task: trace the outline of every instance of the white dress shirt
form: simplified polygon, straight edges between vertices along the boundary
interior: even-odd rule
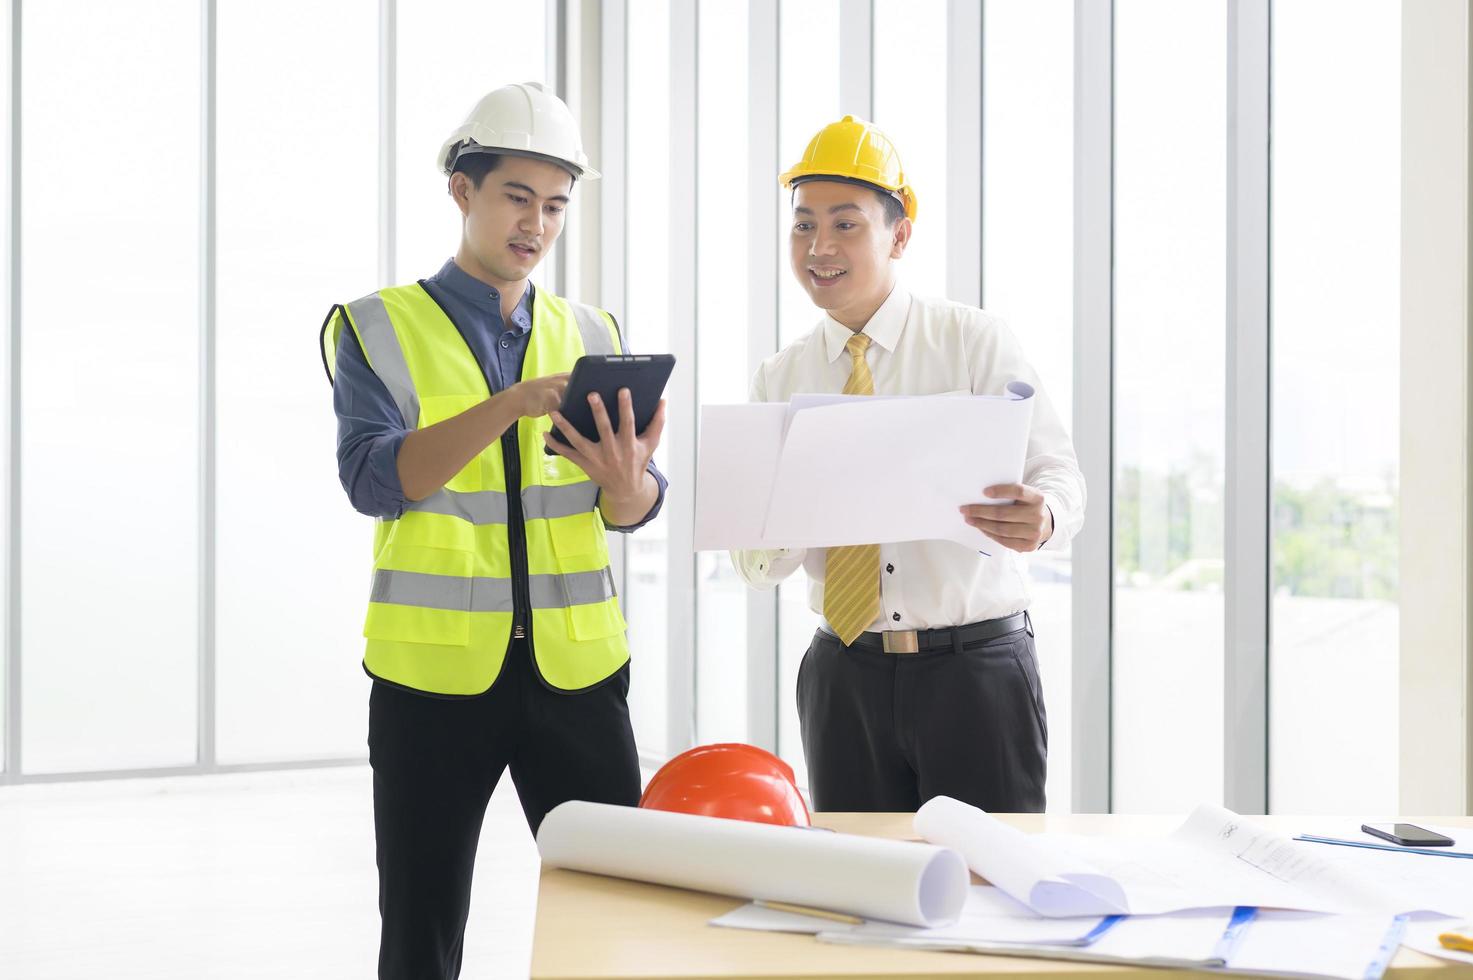
[[[980,395],[1004,395],[1007,382],[1021,379],[1036,390],[1023,481],[1041,491],[1053,516],[1054,531],[1042,549],[1063,549],[1082,525],[1086,490],[1070,439],[1037,375],[1004,321],[976,308],[948,301],[915,297],[898,284],[862,330],[872,339],[865,356],[874,378],[875,395],[925,395],[967,390]],[[956,626],[1005,616],[1024,610],[1030,602],[1023,557],[997,544],[988,556],[955,542],[917,541],[880,545],[881,611],[871,630],[918,630]],[[798,393],[840,393],[851,371],[851,360],[844,349],[851,330],[826,315],[814,330],[763,362],[752,381],[750,401],[786,401]],[[809,576],[809,607],[822,616],[826,548],[732,551],[734,566],[751,587],[771,588],[802,566]],[[865,448],[876,466],[884,466],[884,446]],[[984,500],[983,487],[977,487],[977,501]]]

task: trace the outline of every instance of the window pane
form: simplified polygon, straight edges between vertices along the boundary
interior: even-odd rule
[[[223,0],[218,7],[218,103],[217,556],[218,756],[226,762],[363,755],[368,681],[359,668],[372,523],[352,510],[337,479],[334,451],[336,428],[326,376],[311,343],[330,305],[350,301],[375,289],[377,272],[377,167],[372,151],[378,138],[377,59],[323,59],[324,50],[375,51],[378,9],[369,0],[340,0],[303,6],[283,0]],[[328,131],[337,145],[363,148],[362,155],[333,166],[330,180],[302,162]],[[260,52],[276,51],[276,69],[260,71]],[[306,549],[263,546],[293,540],[312,542]]]
[[[546,5],[540,0],[488,3],[483,0],[417,0],[412,4],[399,4],[397,22],[397,279],[405,283],[434,274],[455,252],[461,237],[460,213],[446,191],[446,180],[436,167],[435,155],[451,132],[461,124],[482,95],[508,83],[546,80]],[[530,278],[540,285],[547,263],[545,259]]]
[[[747,4],[724,0],[701,0],[698,21],[698,186],[697,227],[698,401],[705,404],[744,402],[749,384],[747,365],[747,159],[732,143],[732,134],[747,132],[748,26]],[[726,551],[697,553],[697,742],[747,741],[746,682],[747,673],[746,586],[737,574]]]
[[[896,144],[907,181],[916,191],[918,206],[915,233],[899,266],[900,277],[913,293],[937,297],[946,295],[947,175],[947,0],[874,0],[875,55],[873,74],[875,122]]]
[[[1019,338],[1065,425],[1072,428],[1073,286],[1073,6],[1071,0],[990,0],[985,9],[984,98],[984,307],[1005,319]],[[1066,812],[1070,809],[1072,556],[1067,552],[1041,552],[1030,556],[1031,611],[1050,730],[1047,790],[1048,809]]]
[[[1270,803],[1274,811],[1300,813],[1393,812],[1397,802],[1398,688],[1398,445],[1400,205],[1400,8],[1396,3],[1277,0],[1273,8],[1272,418],[1273,436],[1272,641],[1270,663]]]
[[[838,0],[791,1],[780,3],[779,46],[779,163],[784,169],[799,161],[814,133],[840,117],[838,24],[841,10]],[[797,672],[820,618],[810,609],[807,575],[800,569],[778,587],[779,754],[794,767],[800,785],[807,783],[796,705]],[[779,335],[783,347],[815,328],[822,315],[791,273],[789,239],[792,218],[790,194],[778,191]]]
[[[196,753],[198,555],[200,5],[192,0],[167,0],[145,5],[92,1],[69,4],[26,4],[23,9],[23,228],[22,415],[24,768],[31,773],[191,763]]]
[[[628,173],[640,176],[630,183],[627,234],[629,256],[626,336],[634,351],[669,352],[669,199],[662,189],[668,187],[670,98],[669,0],[639,0],[628,8],[628,74],[627,139]],[[627,570],[623,602],[632,654],[629,704],[636,740],[641,751],[661,756],[668,754],[667,726],[668,658],[668,513],[663,513],[627,539]],[[666,448],[663,444],[655,453],[655,463],[668,473]]]
[[[1165,0],[1120,0],[1116,7],[1115,202],[1116,319],[1115,624],[1113,667],[1113,808],[1122,812],[1178,811],[1222,797],[1223,598],[1222,589],[1225,301],[1226,10],[1221,1],[1186,4]]]
[[[0,143],[3,147],[4,159],[0,161],[0,193],[4,193],[3,218],[0,230],[4,235],[4,243],[0,245],[0,260],[5,262],[6,275],[0,276],[0,299],[8,321],[11,301],[10,284],[10,234],[14,217],[11,208],[11,152],[8,134]],[[12,27],[15,9],[13,5],[0,15],[0,77],[0,98],[7,107],[12,103],[11,74]],[[0,413],[0,424],[9,432],[10,380],[8,344],[5,352],[0,354]],[[7,723],[7,672],[0,654],[0,773],[5,770]],[[9,471],[7,462],[0,470],[0,513],[9,514]],[[0,637],[8,636],[8,613],[0,607]],[[0,546],[0,560],[8,571],[9,563],[4,546]],[[8,587],[7,573],[0,573],[0,588]]]

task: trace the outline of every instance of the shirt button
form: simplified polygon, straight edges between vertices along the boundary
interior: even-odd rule
[[[892,614],[892,619],[897,622],[900,621],[901,617],[899,613],[897,612]]]
[[[887,564],[886,569],[887,573],[893,574],[894,570],[893,564]]]

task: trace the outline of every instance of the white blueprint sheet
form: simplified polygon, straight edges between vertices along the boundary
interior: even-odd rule
[[[696,550],[817,547],[924,540],[949,540],[987,553],[999,546],[964,521],[958,509],[965,504],[988,502],[981,491],[989,485],[1021,482],[1033,402],[1031,387],[1014,381],[1005,397],[953,394],[907,397],[796,396],[793,402],[703,406],[698,456],[695,543]]]
[[[1220,807],[1203,804],[1168,838],[1146,839],[1024,834],[976,808],[943,796],[926,803],[915,816],[915,829],[923,839],[961,852],[975,872],[1042,915],[1157,914],[1192,908],[1250,906],[1352,914],[1462,913],[1469,862],[1309,844],[1274,833]]]

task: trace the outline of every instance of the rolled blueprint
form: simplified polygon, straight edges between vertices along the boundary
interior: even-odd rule
[[[1123,914],[1131,911],[1119,883],[1089,867],[1071,865],[1063,857],[1049,850],[1039,838],[1022,832],[978,808],[944,796],[936,796],[921,806],[912,822],[917,835],[930,842],[958,850],[972,869],[1006,894],[1044,916],[1059,917]]]
[[[571,800],[556,807],[542,822],[536,842],[545,865],[756,900],[779,901],[911,925],[933,927],[954,923],[965,901],[971,876],[958,853],[934,845]]]

